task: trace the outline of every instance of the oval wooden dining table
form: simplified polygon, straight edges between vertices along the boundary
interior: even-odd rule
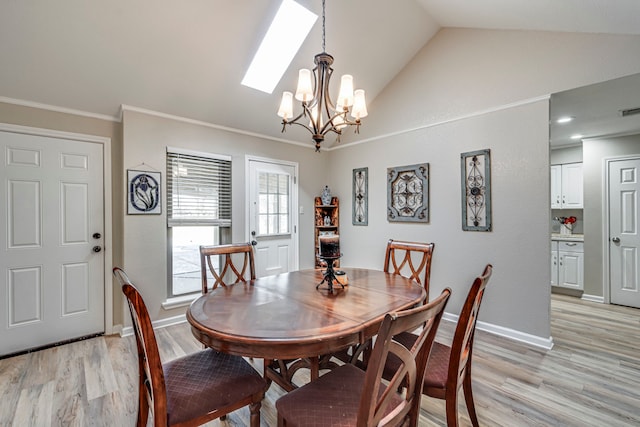
[[[410,279],[376,270],[353,268],[341,268],[346,274],[348,283],[343,290],[339,284],[335,284],[332,293],[323,286],[315,288],[323,280],[322,270],[303,270],[263,277],[246,282],[224,287],[219,287],[196,299],[187,310],[187,318],[194,336],[204,345],[225,353],[265,359],[265,376],[289,391],[297,386],[290,380],[294,372],[281,372],[287,367],[282,361],[299,360],[297,367],[305,360],[311,370],[311,380],[317,378],[319,367],[319,355],[327,355],[352,345],[364,343],[376,334],[386,313],[409,308],[423,301],[426,294],[424,288]]]

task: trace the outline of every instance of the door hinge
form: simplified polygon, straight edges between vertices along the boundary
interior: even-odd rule
[[[297,233],[297,227],[298,226],[294,225],[294,233]]]
[[[293,176],[293,183],[296,184],[297,184],[297,177],[295,176]]]

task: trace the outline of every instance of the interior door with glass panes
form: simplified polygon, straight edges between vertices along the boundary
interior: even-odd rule
[[[298,269],[297,230],[298,217],[296,208],[297,204],[297,164],[272,160],[249,158],[248,162],[249,188],[248,194],[249,218],[249,240],[254,243],[256,273],[257,277],[279,274]]]

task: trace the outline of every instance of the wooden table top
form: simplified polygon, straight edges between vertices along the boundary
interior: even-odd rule
[[[419,284],[404,277],[375,270],[348,268],[340,268],[347,273],[349,284],[344,290],[335,284],[333,294],[324,289],[316,290],[316,286],[322,279],[322,270],[304,270],[260,278],[249,282],[226,287],[220,287],[196,299],[187,311],[187,317],[195,337],[205,345],[223,352],[251,357],[274,359],[292,359],[330,353],[354,344],[361,343],[375,335],[386,313],[405,309],[421,302],[425,296],[425,291]]]

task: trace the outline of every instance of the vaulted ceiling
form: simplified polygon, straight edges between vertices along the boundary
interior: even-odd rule
[[[0,8],[0,100],[16,100],[33,105],[41,104],[117,118],[122,104],[257,133],[275,138],[306,141],[309,137],[296,129],[280,135],[281,127],[276,112],[282,91],[295,89],[298,68],[312,68],[313,56],[321,51],[321,23],[319,19],[272,95],[242,86],[240,82],[281,0],[136,0],[87,1],[83,0],[1,0]],[[443,27],[457,27],[625,34],[640,34],[640,2],[635,0],[438,0],[326,0],[326,50],[335,57],[334,67],[336,75],[353,74],[356,88],[365,88],[369,104],[423,46]],[[302,5],[321,16],[321,0],[298,0]]]

